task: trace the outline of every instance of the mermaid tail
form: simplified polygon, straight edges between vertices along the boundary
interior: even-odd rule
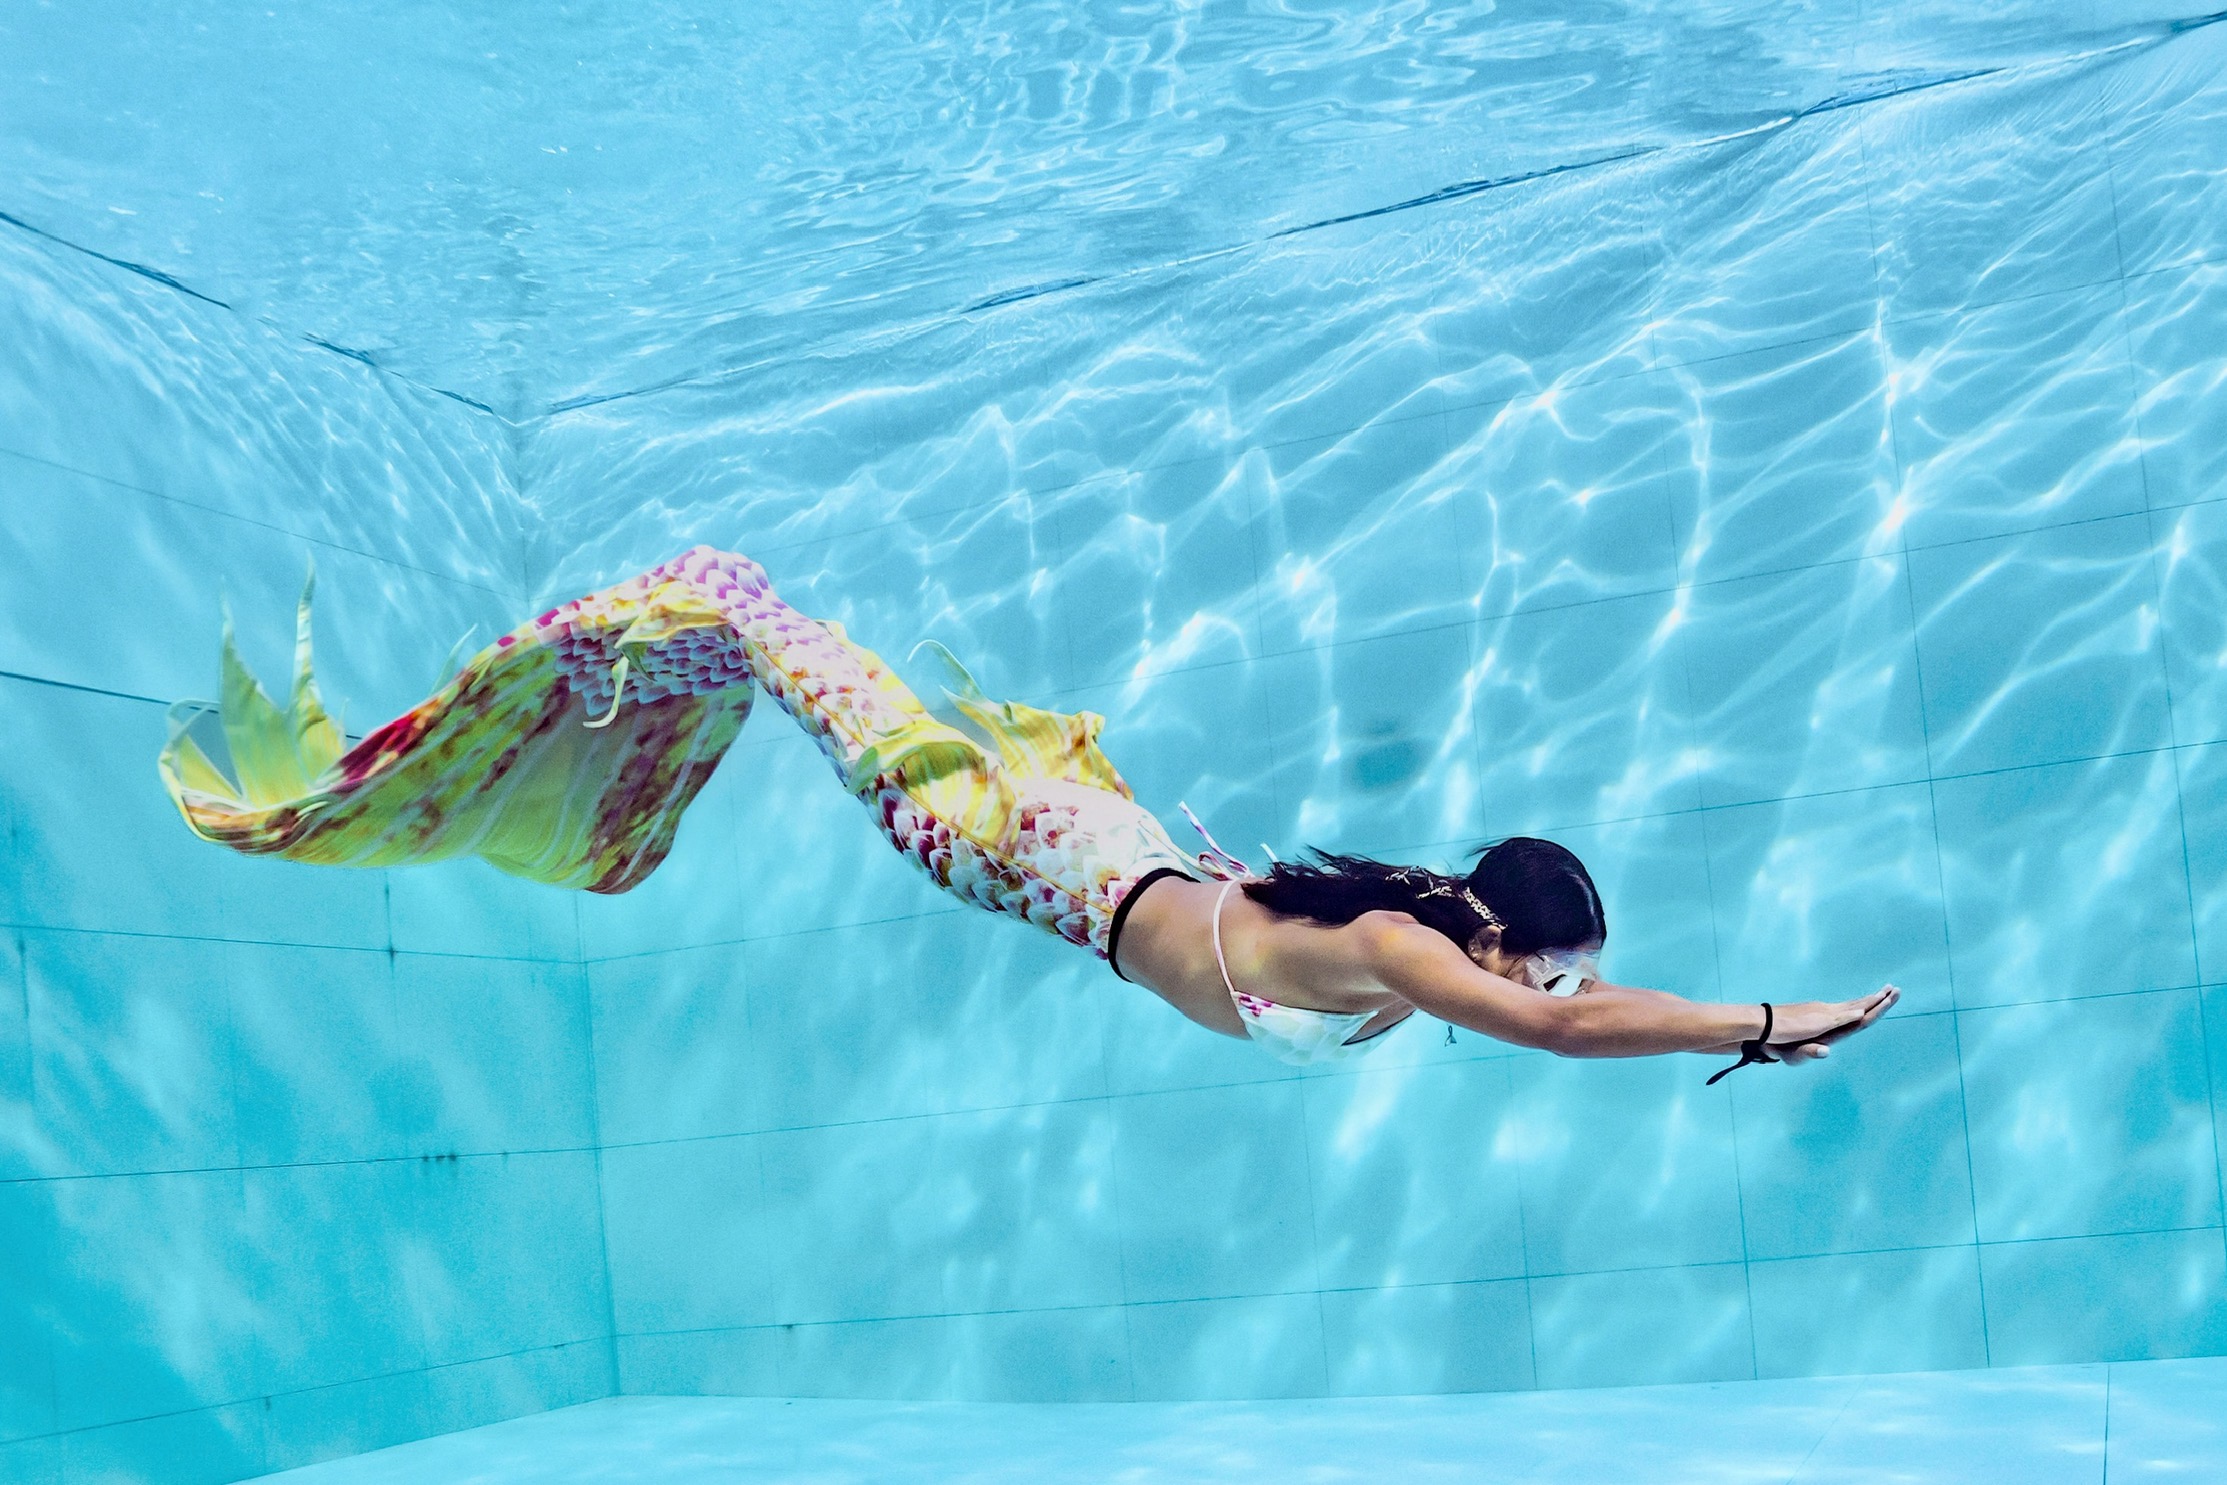
[[[578,725],[600,692],[566,677],[567,634],[536,620],[484,649],[427,700],[343,751],[341,731],[318,699],[311,663],[310,590],[305,588],[297,620],[296,672],[290,705],[281,712],[245,669],[225,628],[222,705],[188,702],[172,708],[172,734],[158,764],[169,793],[196,834],[246,853],[320,864],[374,867],[475,855],[528,880],[609,893],[635,886],[665,858],[683,812],[739,731],[753,699],[748,686],[648,697],[603,729]],[[582,606],[575,633],[618,648],[686,632],[673,602],[626,606]]]
[[[876,654],[784,604],[749,559],[700,547],[633,579],[548,612],[495,641],[424,702],[348,749],[318,698],[310,666],[308,591],[299,612],[294,694],[281,712],[242,667],[226,630],[223,704],[182,703],[160,765],[165,784],[195,833],[243,852],[325,864],[383,866],[472,854],[528,879],[611,894],[637,885],[665,858],[684,810],[727,752],[761,687],[815,739],[847,789],[871,807],[883,835],[948,891],[1103,951],[1111,911],[1135,880],[1160,865],[1190,868],[1096,744],[1103,719],[990,701],[941,646],[954,678],[951,700],[991,745],[936,719]]]

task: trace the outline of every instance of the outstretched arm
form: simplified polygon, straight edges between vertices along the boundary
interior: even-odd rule
[[[1781,1062],[1794,1063],[1828,1057],[1830,1045],[1870,1025],[1899,1000],[1900,990],[1890,984],[1875,993],[1844,1002],[1775,1005],[1769,1046]],[[1594,982],[1578,993],[1589,994],[1603,990],[1685,1004],[1693,1004],[1666,992]],[[1740,1040],[1690,1050],[1706,1055],[1739,1056],[1744,1050]],[[1835,1019],[1824,1032],[1811,1029],[1809,1012],[1829,1012]]]
[[[1763,1033],[1765,1017],[1760,1004],[1722,1005],[1692,1001],[1663,992],[1600,984],[1567,999],[1552,997],[1479,968],[1443,935],[1415,923],[1394,921],[1374,928],[1368,951],[1377,979],[1388,989],[1435,1017],[1517,1045],[1539,1048],[1570,1057],[1629,1057],[1734,1047]],[[1894,992],[1889,990],[1855,1001],[1774,1006],[1772,1045],[1798,1048],[1802,1056],[1819,1055],[1810,1049],[1870,1023],[1894,1002]]]

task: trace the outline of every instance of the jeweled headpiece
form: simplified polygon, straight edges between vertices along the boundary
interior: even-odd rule
[[[1429,884],[1418,892],[1418,898],[1449,897],[1458,896],[1486,927],[1505,927],[1501,919],[1464,883],[1457,883],[1436,873],[1420,868],[1400,868],[1389,873],[1390,878],[1411,885],[1419,878],[1427,879]]]

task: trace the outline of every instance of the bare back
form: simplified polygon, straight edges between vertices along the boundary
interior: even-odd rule
[[[1358,924],[1333,927],[1279,915],[1237,891],[1230,891],[1222,911],[1220,942],[1234,988],[1301,1009],[1338,1013],[1376,1013],[1359,1034],[1369,1037],[1404,1018],[1413,1007],[1383,986],[1374,974]],[[1243,1038],[1247,1031],[1224,986],[1214,947],[1213,911],[1225,885],[1168,878],[1152,884],[1129,912],[1119,942],[1119,972],[1154,991],[1193,1021],[1229,1036]]]

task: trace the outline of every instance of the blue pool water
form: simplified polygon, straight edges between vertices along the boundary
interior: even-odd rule
[[[844,12],[577,7],[530,27],[417,4],[363,23],[235,6],[17,11],[0,28],[0,693],[0,1481],[226,1481],[520,1419],[429,1455],[535,1478],[583,1437],[725,1449],[778,1402],[637,1408],[636,1397],[845,1400],[784,1437],[917,1452],[924,1426],[996,1478],[991,1405],[1126,1404],[1162,1464],[1301,1400],[1736,1384],[1832,1410],[1914,1385],[1804,1380],[1976,1370],[1927,1438],[1968,1446],[2003,1386],[2061,1422],[2107,1364],[2227,1355],[2219,1124],[2227,1051],[2227,24],[2137,2],[1868,16],[1860,6],[1639,8],[898,3]],[[192,840],[154,778],[167,701],[213,692],[222,599],[266,678],[283,672],[294,592],[315,560],[324,689],[359,734],[422,697],[453,645],[703,541],[756,556],[788,599],[895,658],[940,639],[997,694],[1105,715],[1105,746],[1155,810],[1186,802],[1255,862],[1311,845],[1442,863],[1499,833],[1546,833],[1585,856],[1605,893],[1612,978],[1741,1002],[1906,988],[1895,1016],[1814,1070],[1753,1070],[1708,1089],[1701,1059],[1572,1063],[1419,1024],[1359,1064],[1302,1074],[1201,1032],[1074,950],[941,897],[890,853],[780,715],[755,718],[653,879],[624,898],[570,898],[468,864],[359,874],[240,859]],[[2187,1475],[2217,1435],[2161,1432],[2147,1455],[2048,1442],[2063,1479]],[[1587,1458],[1663,1424],[1662,1393],[1583,1392]],[[1550,1397],[1400,1402],[1396,1416],[1571,1430]],[[2227,1415],[2215,1367],[2165,1374],[2171,1420]],[[1383,1451],[1381,1432],[1330,1429],[1324,1448]],[[1862,1451],[1835,1479],[1907,1478]]]

